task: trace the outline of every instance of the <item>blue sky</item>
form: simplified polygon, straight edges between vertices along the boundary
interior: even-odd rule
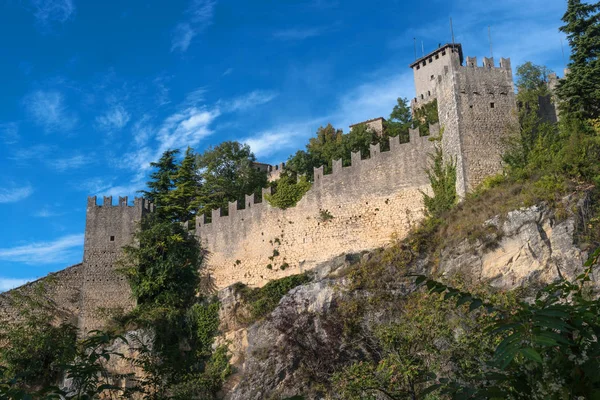
[[[0,226],[0,291],[81,261],[87,195],[131,195],[144,187],[149,166],[165,149],[192,146],[198,151],[228,139],[248,142],[261,162],[281,162],[303,145],[319,126],[330,122],[346,131],[351,123],[389,114],[397,97],[414,98],[412,72],[407,66],[414,59],[413,36],[427,52],[450,40],[449,17],[453,18],[456,41],[462,43],[466,54],[480,57],[489,55],[488,28],[491,24],[495,57],[511,57],[514,66],[529,60],[560,72],[564,67],[558,30],[567,0],[508,0],[494,1],[466,0],[382,1],[288,0],[284,1],[182,0],[160,1],[0,0]]]

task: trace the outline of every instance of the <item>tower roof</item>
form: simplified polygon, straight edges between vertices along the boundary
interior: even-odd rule
[[[460,63],[463,64],[463,58],[462,45],[459,43],[448,43],[442,46],[441,46],[433,51],[418,59],[409,65],[410,68],[413,68],[421,62],[447,49],[453,49],[458,51],[460,59]]]

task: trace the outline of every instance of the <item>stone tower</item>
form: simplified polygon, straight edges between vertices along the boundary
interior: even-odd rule
[[[411,64],[414,74],[416,92],[417,96],[412,102],[413,110],[436,99],[438,103],[438,112],[443,134],[442,144],[445,154],[457,160],[457,192],[461,198],[469,191],[474,189],[486,177],[501,171],[501,158],[503,151],[505,138],[516,129],[518,122],[517,117],[516,104],[510,59],[502,58],[498,67],[494,65],[494,58],[484,58],[482,66],[477,65],[477,58],[467,57],[465,63],[461,44],[446,44]]]
[[[133,206],[128,205],[128,197],[119,197],[118,205],[112,205],[112,197],[104,197],[102,205],[97,205],[96,196],[88,198],[86,217],[83,263],[83,279],[80,303],[79,324],[80,332],[84,335],[91,330],[101,328],[106,318],[106,310],[115,309],[129,310],[136,304],[132,298],[129,285],[125,278],[115,271],[115,264],[121,255],[121,250],[123,246],[131,244],[133,235],[143,217],[154,210],[154,206],[144,199],[136,198]]]

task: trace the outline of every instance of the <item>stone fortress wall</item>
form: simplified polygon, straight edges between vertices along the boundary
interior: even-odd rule
[[[363,160],[358,153],[352,155],[351,166],[343,168],[340,160],[333,161],[333,174],[323,175],[323,167],[315,169],[315,179],[312,187],[295,207],[286,210],[276,209],[251,195],[242,204],[230,203],[228,210],[214,210],[209,223],[203,216],[196,219],[195,234],[210,253],[206,268],[218,289],[239,281],[257,287],[271,280],[308,270],[320,262],[343,253],[371,249],[385,244],[393,236],[401,238],[423,217],[422,191],[430,190],[425,168],[435,144],[429,139],[442,133],[442,146],[446,155],[457,162],[457,191],[462,197],[485,178],[500,170],[503,139],[516,123],[516,108],[510,61],[503,58],[497,68],[492,59],[485,59],[481,68],[475,58],[468,58],[464,66],[461,44],[447,44],[410,65],[414,72],[417,97],[411,102],[414,109],[434,99],[438,100],[439,125],[430,126],[430,137],[421,137],[417,130],[410,130],[410,142],[401,144],[398,138],[390,138],[390,151],[381,152],[378,145],[371,146],[369,158]],[[97,205],[95,196],[88,199],[83,263],[53,275],[60,281],[56,295],[79,316],[79,325],[83,332],[101,327],[104,309],[129,309],[134,306],[126,280],[114,270],[122,247],[132,243],[132,236],[144,215],[153,211],[153,206],[142,199],[136,199],[131,207],[126,198],[119,198],[118,205],[113,206],[111,197],[105,197],[103,205]],[[257,163],[256,168],[263,168],[272,178],[284,168]],[[373,120],[382,126],[384,120],[377,118]]]
[[[439,125],[430,126],[430,137],[420,137],[418,130],[410,130],[410,142],[401,144],[398,137],[390,138],[390,150],[382,153],[379,145],[371,145],[369,159],[361,159],[360,153],[352,153],[351,166],[343,167],[340,159],[333,162],[332,174],[323,175],[323,167],[316,169],[313,186],[295,207],[284,210],[272,207],[266,201],[258,202],[254,195],[248,195],[243,203],[231,202],[228,210],[214,210],[209,224],[202,215],[196,219],[196,235],[209,252],[208,271],[218,289],[240,281],[255,286],[261,286],[270,280],[309,270],[319,263],[345,252],[355,252],[382,246],[394,235],[405,236],[411,227],[423,217],[422,192],[428,190],[428,180],[425,170],[425,161],[435,145],[429,139],[439,133]]]

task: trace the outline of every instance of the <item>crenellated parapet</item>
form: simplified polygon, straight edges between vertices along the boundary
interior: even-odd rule
[[[335,186],[337,179],[344,180],[355,175],[376,174],[377,170],[390,164],[405,165],[410,164],[410,168],[402,170],[398,177],[400,182],[405,178],[407,186],[416,175],[421,175],[427,163],[427,153],[431,151],[433,145],[429,138],[439,135],[440,128],[438,124],[430,125],[429,136],[421,136],[419,129],[409,129],[409,142],[401,144],[398,136],[389,138],[389,150],[383,152],[379,143],[370,145],[369,154],[364,160],[359,152],[351,153],[350,166],[343,166],[341,159],[332,161],[332,172],[326,175],[324,166],[314,167],[314,174],[313,185],[306,196],[311,196],[312,192],[319,191],[324,187]],[[210,220],[203,214],[196,217],[196,229],[198,233],[215,225],[219,225],[234,220],[248,218],[261,218],[260,213],[274,209],[265,200],[265,194],[271,194],[272,188],[262,188],[262,197],[255,194],[246,195],[243,201],[229,202],[227,209],[215,209],[211,211]],[[321,194],[330,196],[335,194],[329,193]],[[358,190],[367,190],[367,188],[358,188]]]
[[[102,199],[102,204],[98,204],[97,196],[88,196],[88,207],[94,207],[98,208],[102,207],[106,208],[111,207],[136,207],[145,210],[149,212],[154,212],[155,208],[154,204],[148,200],[143,198],[134,198],[133,204],[130,204],[128,200],[128,196],[120,197],[119,195],[117,204],[113,204],[113,196],[104,196]]]

